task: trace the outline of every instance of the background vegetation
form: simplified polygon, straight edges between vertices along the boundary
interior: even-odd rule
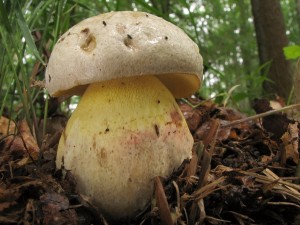
[[[262,68],[267,68],[271,62],[260,65],[256,42],[254,25],[250,1],[246,0],[221,0],[217,1],[201,0],[97,0],[93,1],[83,0],[0,0],[0,84],[1,88],[0,97],[0,115],[5,115],[15,120],[24,118],[38,130],[39,118],[50,116],[62,101],[65,112],[70,108],[70,104],[62,99],[49,99],[47,92],[43,87],[44,72],[51,50],[58,39],[68,28],[85,18],[109,11],[128,10],[139,10],[149,12],[162,17],[181,27],[199,46],[205,65],[204,79],[200,95],[205,98],[214,97],[216,102],[226,102],[242,111],[249,112],[251,100],[258,97],[273,97],[263,92],[262,83],[267,80],[266,74],[262,73]],[[297,0],[280,0],[286,28],[286,34],[291,45],[299,44],[300,28],[299,4]]]

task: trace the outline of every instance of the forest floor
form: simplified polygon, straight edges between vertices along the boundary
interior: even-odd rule
[[[300,186],[299,167],[299,127],[297,121],[290,119],[283,113],[277,113],[255,120],[235,124],[234,121],[246,118],[243,114],[233,109],[219,106],[209,101],[203,101],[190,99],[193,105],[181,102],[180,107],[186,119],[195,141],[192,159],[183,163],[181,167],[168,178],[155,178],[154,204],[150,204],[138,215],[132,220],[121,224],[164,224],[168,225],[175,224],[241,224],[300,224]],[[76,224],[113,224],[106,221],[103,217],[86,197],[76,193],[76,182],[70,172],[55,169],[56,149],[66,118],[50,118],[48,122],[48,135],[39,148],[28,127],[27,122],[21,121],[15,124],[2,117],[0,123],[0,224],[45,224],[49,225]],[[268,100],[258,100],[254,107],[257,114],[271,109]]]

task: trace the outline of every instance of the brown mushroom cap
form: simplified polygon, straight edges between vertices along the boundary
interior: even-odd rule
[[[81,95],[86,88],[88,84],[98,82],[125,77],[145,75],[156,75],[172,93],[176,97],[186,97],[198,90],[201,82],[203,65],[201,56],[198,47],[181,29],[159,17],[142,12],[136,12],[125,11],[121,12],[112,12],[89,18],[76,25],[63,34],[55,46],[48,64],[46,72],[46,86],[51,96],[58,96],[66,94],[70,95],[74,94]]]

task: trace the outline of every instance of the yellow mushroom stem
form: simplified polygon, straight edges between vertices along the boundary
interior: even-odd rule
[[[131,217],[146,205],[150,201],[153,188],[153,177],[158,176],[167,177],[180,166],[184,159],[191,157],[193,139],[181,112],[171,93],[155,76],[142,76],[120,79],[91,84],[83,95],[79,104],[70,119],[59,143],[56,165],[59,169],[63,162],[66,169],[71,171],[76,178],[78,191],[82,194],[90,197],[93,203],[107,216],[116,219]]]

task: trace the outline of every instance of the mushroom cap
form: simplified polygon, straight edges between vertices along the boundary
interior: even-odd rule
[[[72,95],[81,95],[85,90],[88,84],[125,77],[144,75],[156,75],[172,93],[176,97],[185,97],[191,95],[199,89],[201,83],[203,66],[202,58],[197,45],[181,29],[159,17],[143,12],[121,11],[107,13],[86,19],[71,28],[64,34],[59,39],[53,50],[47,66],[45,78],[46,80],[46,86],[51,96]]]

